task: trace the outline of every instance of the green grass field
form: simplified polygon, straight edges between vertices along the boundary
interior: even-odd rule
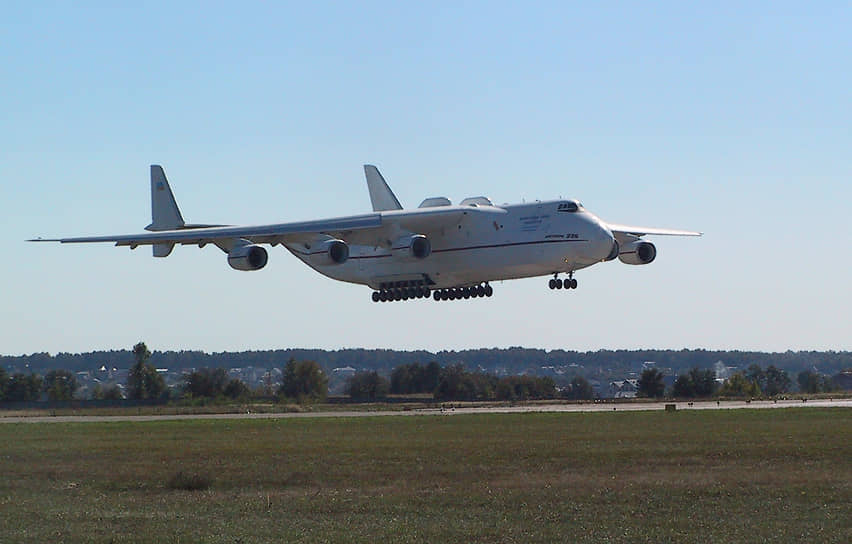
[[[764,410],[534,414],[251,420],[175,421],[127,423],[42,423],[0,424],[0,542],[716,542],[852,542],[852,411],[845,409],[792,409]],[[178,471],[210,482],[208,489],[189,491],[169,487]]]

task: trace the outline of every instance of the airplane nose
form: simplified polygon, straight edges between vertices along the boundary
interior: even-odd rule
[[[596,224],[594,239],[594,250],[596,260],[603,261],[611,260],[618,256],[619,249],[618,244],[613,234],[606,224],[598,220]]]

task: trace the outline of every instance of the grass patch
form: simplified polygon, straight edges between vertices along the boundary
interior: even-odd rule
[[[207,490],[210,486],[212,482],[212,478],[206,474],[195,472],[178,471],[169,477],[166,483],[166,488],[174,490],[181,490],[192,491]]]
[[[852,409],[791,408],[782,410],[506,414],[404,417],[15,424],[0,424],[0,542],[82,541],[91,542],[532,542],[776,542],[809,541],[846,543],[852,541]],[[216,482],[201,493],[175,493],[167,482],[186,466]]]

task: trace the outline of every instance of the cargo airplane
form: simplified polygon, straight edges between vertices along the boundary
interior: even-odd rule
[[[141,245],[151,245],[154,257],[168,257],[176,244],[203,247],[211,243],[227,254],[227,263],[236,270],[256,271],[265,267],[269,257],[264,245],[281,245],[314,270],[333,279],[371,287],[373,302],[433,298],[441,301],[493,296],[492,281],[551,275],[549,289],[576,289],[575,272],[601,262],[616,260],[632,265],[650,264],[656,257],[656,245],[641,238],[646,235],[701,236],[700,232],[619,225],[603,221],[573,198],[496,206],[485,196],[466,198],[454,206],[446,197],[426,198],[417,209],[404,209],[375,166],[364,166],[373,213],[325,219],[250,226],[185,224],[161,165],[150,166],[152,221],[140,234],[45,239],[39,238],[30,241],[72,243],[109,242],[134,249]]]

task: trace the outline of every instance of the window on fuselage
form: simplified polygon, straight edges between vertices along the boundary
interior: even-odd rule
[[[576,212],[580,209],[581,205],[576,201],[566,201],[558,205],[558,212],[566,212],[571,213]]]

